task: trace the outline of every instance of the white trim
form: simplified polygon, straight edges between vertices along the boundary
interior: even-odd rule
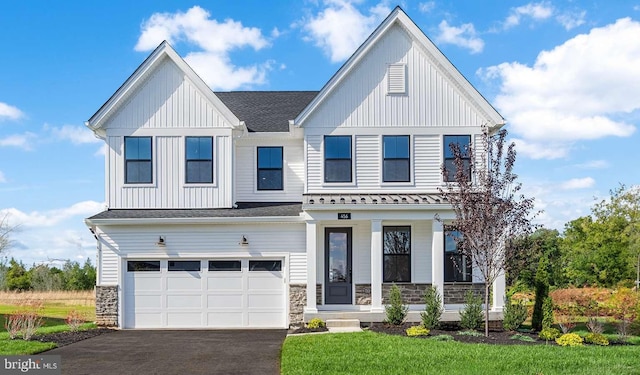
[[[96,225],[143,225],[166,224],[240,224],[239,225],[251,223],[305,223],[305,218],[301,216],[283,216],[281,217],[276,216],[272,217],[219,217],[197,218],[129,218],[107,219],[84,219],[87,226]]]
[[[383,311],[382,300],[383,268],[383,250],[382,246],[383,240],[383,231],[382,220],[374,219],[371,222],[371,312],[379,312]]]

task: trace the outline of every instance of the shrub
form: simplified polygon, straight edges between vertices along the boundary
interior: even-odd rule
[[[454,337],[451,335],[445,334],[441,334],[436,336],[431,337],[431,340],[438,341],[454,341]]]
[[[442,299],[438,291],[437,287],[431,286],[425,290],[424,296],[425,302],[425,311],[420,313],[422,322],[422,326],[429,330],[437,328],[440,322],[440,319],[443,312]]]
[[[7,316],[5,322],[5,328],[9,335],[10,339],[14,339],[18,337],[18,336],[22,334],[23,324],[23,320],[24,318],[22,313],[14,313]]]
[[[585,342],[589,344],[597,345],[602,346],[607,346],[609,345],[609,341],[603,334],[599,333],[590,333],[585,336]]]
[[[620,288],[612,295],[609,301],[609,305],[612,315],[619,320],[618,329],[618,333],[623,336],[626,336],[629,332],[630,324],[636,319],[636,315],[638,312],[638,305],[640,302],[637,293],[628,288]]]
[[[562,315],[558,317],[558,325],[559,325],[562,332],[566,334],[570,332],[576,326],[575,319],[574,317]]]
[[[511,340],[516,340],[526,342],[536,342],[534,341],[536,340],[531,337],[523,334],[519,334],[519,333],[510,337]]]
[[[417,325],[419,326],[413,326],[409,328],[406,329],[406,332],[407,336],[411,337],[420,336],[426,336],[429,334],[430,330],[421,325]]]
[[[71,310],[67,315],[65,320],[67,325],[69,326],[70,331],[74,332],[78,331],[80,327],[84,322],[84,315],[79,312],[75,310]]]
[[[463,308],[460,312],[460,326],[464,329],[471,330],[475,330],[481,327],[484,320],[484,317],[482,305],[482,300],[480,296],[476,296],[472,291],[467,291],[465,294],[465,303]]]
[[[23,335],[23,340],[30,340],[31,338],[36,332],[43,324],[42,318],[37,312],[33,311],[29,311],[24,313],[23,325],[22,329]]]
[[[528,314],[526,306],[520,301],[512,303],[510,299],[507,299],[503,313],[503,328],[508,331],[514,331],[518,329],[526,319]]]
[[[578,334],[572,333],[566,333],[561,336],[555,340],[558,345],[563,346],[582,346],[584,340]]]
[[[408,310],[408,306],[403,304],[401,292],[397,285],[393,284],[390,291],[389,296],[390,303],[385,306],[386,318],[386,322],[395,325],[399,325],[403,323],[406,317]]]
[[[549,275],[548,270],[549,266],[549,262],[547,257],[544,256],[540,258],[534,280],[535,292],[535,299],[534,308],[532,314],[532,329],[539,331],[544,328],[543,325],[543,304],[549,293]]]
[[[549,297],[547,297],[544,302],[542,308],[543,312],[543,316],[541,325],[542,329],[549,328],[553,325],[554,319],[553,311],[554,305],[552,299]]]
[[[600,334],[604,332],[604,326],[603,322],[602,322],[595,317],[589,317],[586,324],[586,327],[591,333]]]
[[[313,318],[306,324],[307,328],[312,329],[316,329],[323,328],[325,327],[325,323],[322,319],[318,318]]]
[[[547,342],[559,338],[561,334],[559,330],[555,328],[545,328],[541,330],[538,336],[541,339],[546,341]]]
[[[479,337],[484,336],[484,334],[474,330],[464,330],[462,331],[458,331],[457,334],[461,336],[466,336]]]

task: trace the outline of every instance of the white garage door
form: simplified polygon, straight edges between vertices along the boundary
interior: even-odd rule
[[[278,328],[286,327],[285,292],[281,259],[195,260],[181,260],[126,260],[124,283],[124,328],[131,328]]]

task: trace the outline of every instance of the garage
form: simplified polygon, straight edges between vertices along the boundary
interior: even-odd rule
[[[142,259],[129,259],[124,262],[124,297],[123,306],[124,328],[286,328],[285,288],[282,259],[256,258],[243,259],[174,259],[164,260]]]

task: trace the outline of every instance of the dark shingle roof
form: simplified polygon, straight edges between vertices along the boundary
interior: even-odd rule
[[[185,218],[208,218],[231,217],[251,217],[298,216],[302,211],[301,203],[283,202],[250,202],[242,203],[238,202],[236,208],[210,209],[110,209],[97,214],[89,218],[89,220],[98,219],[162,219]]]
[[[215,95],[242,121],[244,121],[247,127],[250,132],[289,132],[289,120],[293,120],[311,101],[317,95],[318,91],[238,91],[236,92],[215,92]]]

